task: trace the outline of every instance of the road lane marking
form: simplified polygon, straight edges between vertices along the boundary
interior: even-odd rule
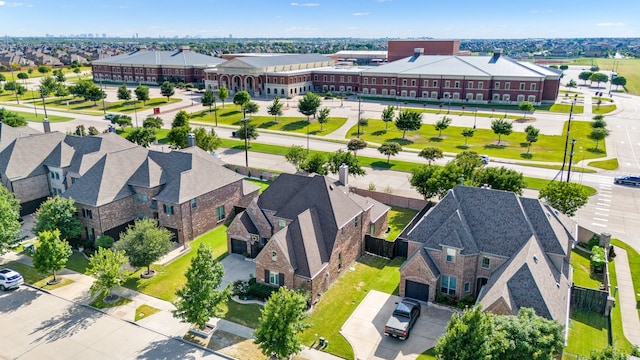
[[[593,220],[599,221],[608,222],[608,219],[598,218],[594,217]]]
[[[596,207],[596,210],[601,211],[607,211],[607,212],[611,210],[609,209]]]
[[[602,227],[606,228],[608,226],[604,224],[594,223],[592,223],[592,225],[600,227]]]
[[[609,216],[609,215],[608,213],[604,213],[594,212],[594,215],[603,216]]]

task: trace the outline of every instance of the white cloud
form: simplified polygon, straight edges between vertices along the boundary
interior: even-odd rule
[[[6,4],[5,1],[0,1],[0,6],[4,6]]]
[[[622,23],[612,23],[608,22],[610,23],[597,23],[596,26],[602,27],[619,26],[623,26],[626,24]]]
[[[301,3],[293,2],[289,4],[292,6],[310,7],[317,7],[321,5],[318,3]]]
[[[7,3],[6,1],[0,1],[0,6],[15,7],[22,7],[20,6],[32,7],[32,5],[26,4],[19,2],[11,2]]]
[[[356,12],[358,13],[354,13],[351,15],[356,16],[364,16],[369,15],[369,12]]]

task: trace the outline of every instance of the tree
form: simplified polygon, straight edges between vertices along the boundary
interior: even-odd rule
[[[23,80],[23,83],[26,83],[26,79],[30,78],[28,74],[24,72],[21,72],[17,74],[17,78]]]
[[[90,257],[87,269],[87,273],[96,278],[90,288],[92,296],[99,294],[106,298],[112,290],[117,287],[122,285],[131,274],[125,268],[129,261],[124,251],[104,248],[98,248],[96,252]]]
[[[566,86],[572,88],[578,87],[577,86],[577,84],[575,80],[571,79],[567,82]]]
[[[440,131],[438,136],[441,137],[442,135],[442,131],[447,129],[451,123],[452,119],[446,116],[443,116],[442,119],[436,121],[434,125],[436,131]]]
[[[239,106],[244,110],[245,106],[251,101],[251,97],[249,93],[243,90],[241,91],[236,92],[233,98],[233,102],[234,104]]]
[[[528,101],[522,101],[518,106],[519,110],[524,112],[524,118],[526,121],[527,115],[527,113],[534,110],[534,107],[532,103]]]
[[[146,128],[154,130],[160,130],[163,124],[163,119],[160,117],[147,117],[143,122],[143,127]]]
[[[117,97],[119,100],[128,101],[131,99],[131,90],[127,88],[126,84],[122,83],[118,88],[117,93]]]
[[[562,65],[560,65],[559,68],[561,70],[567,70],[569,68],[568,65],[564,64]]]
[[[77,218],[77,211],[74,200],[70,198],[62,198],[57,195],[48,199],[42,203],[36,213],[36,218],[34,228],[34,233],[39,233],[49,231],[59,230],[61,238],[68,240],[79,238],[83,227]]]
[[[157,140],[154,129],[143,127],[142,128],[138,127],[133,129],[128,135],[127,133],[126,139],[134,143],[144,147],[148,147],[152,144]]]
[[[101,100],[105,98],[106,98],[106,93],[98,86],[94,84],[92,84],[86,88],[85,92],[83,95],[84,99],[88,101],[93,101],[95,106],[96,104],[97,106],[97,101]]]
[[[38,233],[38,240],[39,242],[37,250],[33,255],[33,264],[36,269],[43,272],[51,271],[53,276],[51,283],[57,283],[56,271],[63,269],[72,253],[71,245],[64,239],[60,239],[60,230],[54,230],[52,231],[46,231]]]
[[[590,71],[594,73],[598,72],[600,70],[599,66],[595,65],[594,65],[590,67]]]
[[[116,248],[123,250],[129,259],[130,264],[135,267],[145,267],[148,269],[142,274],[152,275],[150,265],[169,252],[172,248],[171,240],[173,235],[169,230],[158,226],[158,221],[154,219],[142,219],[135,221],[134,225],[129,225],[125,231],[121,236]]]
[[[348,150],[353,152],[355,158],[356,156],[357,158],[357,151],[363,149],[367,147],[367,143],[365,140],[358,138],[352,138],[347,144],[347,148]]]
[[[259,110],[259,106],[256,102],[250,101],[244,106],[244,109],[245,113],[249,115],[250,118],[252,116],[250,115],[257,113]]]
[[[204,106],[208,106],[209,108],[209,112],[211,112],[211,108],[213,104],[214,104],[216,99],[215,94],[211,89],[207,89],[204,93],[200,100],[202,105]]]
[[[313,153],[307,157],[305,161],[301,164],[300,168],[304,171],[308,173],[315,173],[321,175],[327,175],[328,173],[326,159],[322,153]]]
[[[420,113],[409,110],[404,110],[399,113],[395,121],[396,127],[403,132],[402,138],[405,139],[406,131],[416,131],[420,129],[422,125],[422,114]]]
[[[324,109],[320,109],[317,119],[320,124],[321,128],[320,131],[324,130],[323,129],[323,124],[328,122],[329,118],[330,110],[329,108],[322,108]]]
[[[60,83],[64,83],[66,80],[66,78],[63,71],[61,70],[54,70],[53,74],[54,74],[56,81]]]
[[[603,140],[610,135],[610,133],[608,129],[604,128],[593,128],[590,134],[588,135],[589,139],[596,141],[595,151],[596,149],[597,151],[599,141]]]
[[[42,65],[37,68],[38,72],[39,72],[44,75],[45,74],[50,72],[52,68]]]
[[[401,145],[396,142],[389,141],[385,141],[378,149],[379,152],[384,155],[387,156],[387,162],[389,165],[390,161],[390,156],[394,156],[398,154],[402,149]]]
[[[79,96],[84,96],[88,87],[93,84],[93,83],[87,80],[80,80],[74,85],[69,87],[70,92],[74,97]]]
[[[218,97],[221,101],[222,102],[222,106],[224,109],[226,99],[228,98],[229,94],[227,88],[223,85],[221,85],[218,91]]]
[[[365,175],[366,171],[360,166],[357,159],[353,153],[340,149],[334,153],[330,154],[327,163],[327,170],[331,173],[336,175],[339,171],[339,167],[344,164],[348,165],[349,174],[354,175]]]
[[[111,120],[111,123],[120,126],[123,130],[127,127],[131,127],[132,125],[132,119],[130,116],[126,115],[122,115],[118,114],[119,115],[115,115]]]
[[[12,112],[4,108],[0,108],[0,122],[11,127],[17,127],[26,126],[27,122],[24,117],[15,112]]]
[[[418,155],[418,156],[428,160],[428,164],[431,165],[431,162],[444,157],[443,154],[442,150],[436,147],[427,147],[423,149],[422,149]]]
[[[603,349],[599,350],[591,350],[589,356],[585,358],[586,357],[579,357],[579,360],[628,360],[629,356],[625,353],[609,345]]]
[[[277,291],[272,294],[262,310],[258,326],[254,333],[255,339],[255,343],[260,345],[261,350],[264,355],[269,356],[275,355],[276,357],[281,359],[288,358],[292,355],[300,352],[302,348],[300,333],[310,326],[307,321],[307,298],[300,293],[281,286]]]
[[[482,160],[479,154],[474,151],[466,150],[457,154],[453,161],[463,170],[463,173],[466,178],[470,178],[476,169],[482,166]]]
[[[587,71],[583,71],[578,75],[579,79],[584,81],[586,86],[586,81],[590,79],[590,78],[593,73],[594,72]]]
[[[495,352],[495,350],[503,340],[503,336],[494,326],[493,319],[489,314],[482,312],[480,306],[473,306],[475,307],[465,310],[462,314],[454,313],[446,327],[446,332],[438,340],[435,349],[436,353],[444,359],[469,360],[490,359]]]
[[[21,230],[19,219],[20,213],[20,206],[19,202],[12,193],[7,188],[0,184],[0,255],[2,255],[14,245],[18,243]]]
[[[461,182],[463,171],[455,162],[451,162],[444,166],[434,166],[426,165],[412,169],[411,172],[410,183],[418,192],[424,196],[425,200],[435,196],[442,197],[451,189]]]
[[[69,95],[70,93],[69,88],[63,84],[62,83],[56,88],[55,95],[55,96],[60,97],[64,97]],[[25,87],[25,91],[26,93],[26,89]],[[20,90],[19,93],[20,95]]]
[[[283,104],[280,100],[279,96],[275,96],[271,104],[267,107],[267,111],[270,115],[274,116],[274,122],[278,123],[277,122],[277,117],[283,115]]]
[[[174,95],[175,93],[175,89],[174,84],[168,81],[164,81],[160,87],[160,91],[163,96],[167,97],[167,101],[169,101],[170,97]]]
[[[143,101],[143,105],[146,105],[146,101],[150,100],[149,91],[149,87],[145,85],[139,85],[134,91],[135,94],[138,101]]]
[[[544,200],[552,207],[569,216],[574,216],[577,210],[584,206],[587,202],[589,197],[587,190],[582,186],[578,184],[569,182],[554,182],[549,183],[546,187],[541,190],[539,194],[539,198]]]
[[[87,136],[85,128],[83,124],[79,124],[81,125],[77,125],[74,133],[78,136]]]
[[[248,124],[242,126],[237,130],[236,134],[238,138],[244,140],[245,138],[248,139],[249,145],[250,147],[250,141],[258,138],[259,134],[255,125],[250,123],[246,123]]]
[[[462,135],[465,139],[465,146],[467,146],[468,140],[469,137],[473,137],[474,133],[475,135],[475,130],[470,128],[466,128],[462,130]]]
[[[382,112],[381,119],[385,124],[385,132],[388,128],[388,123],[394,121],[395,115],[394,109],[392,105],[388,105]]]
[[[55,80],[54,78],[50,76],[45,76],[47,77],[42,78],[40,82],[40,91],[41,95],[45,97],[49,96],[55,92],[59,85]],[[5,89],[7,89],[5,84]]]
[[[498,145],[500,145],[501,141],[501,136],[503,135],[507,136],[511,134],[512,130],[512,123],[509,121],[505,119],[494,119],[491,124],[491,127],[493,131],[497,136],[498,134]]]
[[[604,119],[604,116],[601,114],[599,114],[593,117],[594,122],[590,124],[592,128],[605,128],[607,127],[607,123]]]
[[[298,111],[307,117],[307,122],[310,122],[309,118],[316,113],[321,104],[321,98],[317,95],[312,92],[307,92],[302,99],[299,100],[298,107]]]
[[[207,321],[212,317],[221,317],[223,313],[222,305],[226,302],[230,295],[230,291],[228,287],[222,290],[219,289],[224,273],[223,266],[216,259],[211,249],[206,244],[201,243],[185,275],[187,280],[185,285],[175,293],[179,298],[174,304],[176,308],[173,312],[174,316],[187,322],[195,325],[198,329],[203,329]]]
[[[88,130],[88,134],[92,136],[98,135],[99,133],[99,132],[95,126],[89,126]]]
[[[526,187],[524,180],[523,174],[515,170],[509,169],[502,166],[500,167],[484,167],[477,169],[473,172],[472,178],[474,185],[481,186],[485,184],[490,185],[492,189],[510,191],[520,195],[522,194],[522,189]]]
[[[522,359],[543,360],[554,359],[560,354],[564,346],[564,335],[563,326],[556,321],[537,316],[532,308],[526,308],[524,307],[519,309],[517,316],[507,315],[497,315],[486,314],[492,318],[493,316],[495,328],[503,334],[499,337],[506,339],[498,348],[502,348],[499,355],[494,353],[494,357],[503,360],[517,360]]]
[[[191,133],[191,128],[187,126],[181,126],[177,127],[173,127],[167,134],[167,139],[168,143],[174,147],[179,149],[183,149],[188,147],[188,134]]]
[[[627,82],[626,78],[622,76],[616,76],[611,80],[611,84],[614,85],[616,85],[616,90],[618,90],[618,87],[621,86],[625,86]]]
[[[178,127],[188,127],[190,126],[189,121],[191,117],[191,115],[185,111],[184,110],[180,110],[175,116],[171,126],[172,129]]]
[[[288,150],[285,156],[286,160],[290,163],[295,166],[297,172],[301,171],[301,166],[307,158],[307,152],[302,146],[296,145],[292,145]]]
[[[527,153],[531,152],[530,151],[531,144],[538,141],[539,134],[540,130],[536,128],[531,125],[529,125],[525,128],[526,140],[528,142],[528,146]]]
[[[198,127],[192,132],[195,136],[196,142],[196,146],[207,152],[213,151],[220,147],[222,141],[217,135],[214,130],[215,129],[210,129],[208,133],[204,127]]]
[[[597,87],[599,87],[599,84],[602,82],[606,83],[607,81],[608,83],[609,76],[603,73],[596,72],[592,74],[591,74],[589,78],[589,79],[592,83],[595,82],[597,83]]]

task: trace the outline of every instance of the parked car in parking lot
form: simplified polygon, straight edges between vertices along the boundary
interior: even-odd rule
[[[17,272],[13,270],[6,268],[2,268],[4,269],[0,269],[0,290],[3,291],[9,289],[16,288],[24,283],[23,277]]]
[[[385,335],[399,338],[401,340],[405,340],[409,338],[411,329],[420,315],[421,309],[420,303],[415,300],[409,299],[404,299],[398,303],[395,309],[384,328]]]
[[[615,185],[616,184],[629,185],[640,186],[640,176],[631,175],[627,175],[627,176],[616,177],[614,180]]]

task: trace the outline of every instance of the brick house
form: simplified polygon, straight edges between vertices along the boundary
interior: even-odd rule
[[[570,279],[569,260],[571,247],[577,231],[576,225],[550,207],[535,199],[520,197],[510,192],[470,187],[458,186],[453,189],[435,206],[415,221],[401,236],[408,244],[408,258],[401,268],[400,295],[433,302],[437,294],[445,294],[459,300],[470,296],[476,298],[485,310],[500,314],[516,314],[521,307],[533,307],[538,315],[553,319],[566,325],[570,295]]]
[[[268,284],[308,290],[313,302],[335,281],[342,271],[363,254],[365,234],[378,235],[386,231],[388,207],[370,198],[360,196],[349,191],[346,181],[346,165],[341,172],[341,181],[336,181],[324,176],[314,175],[310,176],[282,174],[242,213],[235,218],[227,230],[229,253],[248,253],[255,258],[257,281]]]
[[[139,218],[157,218],[160,225],[172,231],[177,242],[184,243],[215,227],[233,213],[235,206],[257,196],[258,188],[254,185],[244,181],[242,176],[224,167],[222,162],[197,147],[166,153],[151,150],[135,145],[113,133],[82,137],[53,132],[17,138],[0,152],[0,176],[4,185],[12,191],[21,202],[23,213],[33,212],[46,197],[58,195],[74,199],[80,220],[84,227],[83,237],[92,240],[103,233],[118,239],[120,232]]]

